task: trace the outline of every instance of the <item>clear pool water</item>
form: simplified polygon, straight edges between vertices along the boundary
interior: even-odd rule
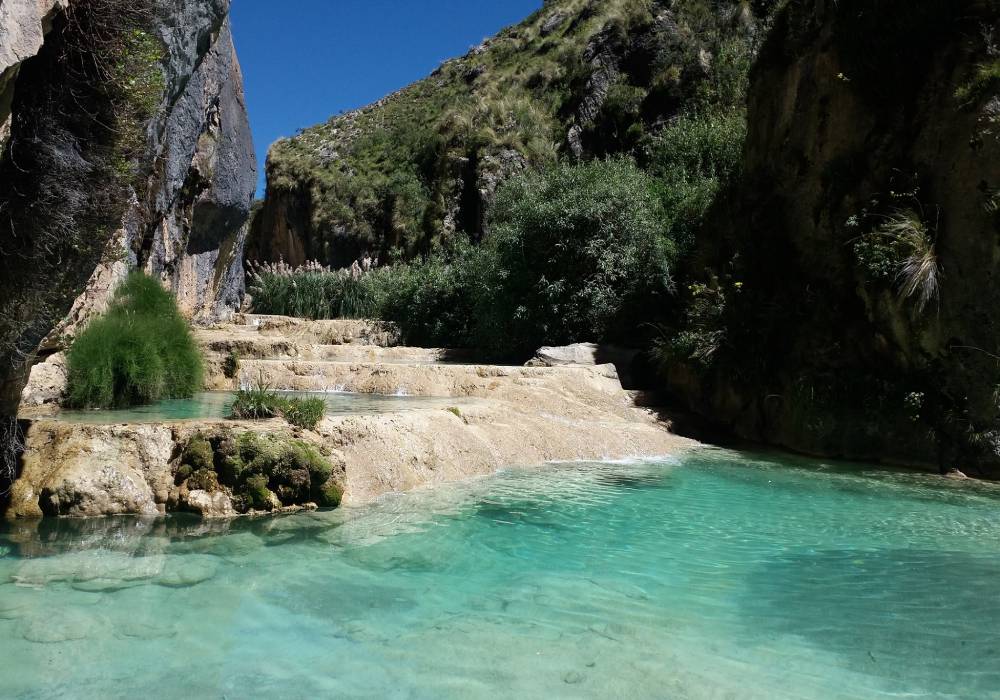
[[[555,465],[538,470],[511,470],[492,478],[389,498],[373,506],[271,519],[204,524],[179,518],[7,525],[0,536],[0,698],[822,698],[999,698],[1000,694],[1000,503],[996,488],[911,475],[836,469],[826,465],[704,449],[675,462]]]
[[[189,399],[160,401],[154,404],[121,410],[96,410],[62,411],[53,417],[62,421],[93,424],[145,423],[198,419],[213,419],[229,417],[235,393],[229,392],[202,392]],[[424,407],[458,405],[454,399],[372,394],[361,394],[334,392],[314,393],[280,392],[288,396],[321,396],[327,403],[327,415],[368,414],[389,412]]]

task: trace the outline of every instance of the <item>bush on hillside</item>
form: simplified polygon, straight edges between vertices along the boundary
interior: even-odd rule
[[[693,246],[696,233],[706,213],[722,189],[739,170],[746,130],[745,113],[741,110],[725,110],[713,112],[686,114],[676,119],[647,141],[644,150],[644,160],[648,171],[655,180],[655,188],[663,205],[665,223],[681,250],[688,250]]]
[[[376,285],[385,291],[380,296],[380,318],[397,324],[407,344],[435,347],[477,347],[480,343],[477,335],[479,323],[479,302],[484,292],[489,266],[490,253],[487,249],[475,246],[467,240],[461,239],[440,250],[422,260],[379,270]]]
[[[491,216],[491,232],[484,244],[489,259],[481,261],[486,291],[479,296],[476,335],[480,345],[498,354],[527,353],[540,345],[602,339],[619,330],[635,326],[635,315],[645,312],[645,304],[668,292],[671,286],[670,268],[675,256],[674,242],[666,235],[663,210],[654,191],[654,181],[625,158],[579,165],[561,165],[540,174],[527,174],[509,181],[500,189]]]
[[[643,302],[654,302],[668,292],[675,245],[666,233],[665,216],[656,192],[656,183],[629,160],[617,159],[580,165],[562,165],[544,172],[521,175],[505,184],[498,193],[491,218],[491,232],[478,247],[460,239],[421,260],[381,268],[357,278],[343,271],[320,270],[313,266],[280,272],[272,266],[257,269],[251,285],[255,311],[321,318],[345,317],[345,299],[352,299],[351,308],[364,308],[370,316],[397,323],[407,344],[475,348],[493,356],[513,356],[531,352],[540,345],[599,339],[637,324],[637,317],[646,312]]]
[[[120,408],[151,403],[162,399],[189,398],[202,387],[203,368],[201,354],[190,332],[187,322],[178,309],[174,297],[155,280],[136,271],[118,288],[106,314],[93,320],[76,339],[67,353],[68,379],[68,405],[81,408]]]

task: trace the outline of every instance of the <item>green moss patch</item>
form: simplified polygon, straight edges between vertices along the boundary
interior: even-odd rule
[[[245,433],[237,434],[228,430],[216,435],[197,434],[188,439],[181,452],[180,463],[174,474],[177,484],[187,483],[187,487],[211,492],[226,490],[232,497],[236,510],[243,513],[253,510],[270,511],[276,507],[314,503],[322,507],[337,507],[342,497],[342,487],[334,475],[334,466],[317,448],[308,443],[281,435]],[[209,466],[204,466],[205,459],[210,456]]]

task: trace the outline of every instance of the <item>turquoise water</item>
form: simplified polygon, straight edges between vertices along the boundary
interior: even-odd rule
[[[488,479],[387,498],[374,506],[269,519],[211,523],[175,518],[15,524],[0,530],[0,697],[9,698],[798,698],[1000,698],[1000,502],[996,488],[915,475],[841,470],[819,464],[705,449],[676,462],[553,465],[539,470],[511,470]]]
[[[190,399],[168,400],[149,405],[121,410],[101,410],[63,411],[55,416],[58,420],[76,423],[100,424],[145,423],[198,419],[215,419],[229,417],[235,393],[230,392],[202,392]],[[455,399],[450,400],[422,397],[343,393],[336,392],[316,393],[278,392],[288,396],[321,396],[327,403],[327,415],[369,414],[430,407],[436,403],[444,407],[457,404]]]

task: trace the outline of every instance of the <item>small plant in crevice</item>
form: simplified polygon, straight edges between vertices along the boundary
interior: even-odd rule
[[[969,80],[956,89],[955,98],[963,107],[967,107],[974,103],[993,89],[1000,87],[1000,56],[978,65]]]
[[[724,317],[727,303],[727,291],[722,285],[714,281],[711,285],[700,283],[689,284],[685,318],[678,328],[662,325],[656,326],[657,334],[653,341],[652,356],[663,372],[676,362],[690,363],[703,370],[712,366],[716,356],[725,343],[727,334]],[[743,286],[741,282],[733,282],[729,293],[739,293]]]
[[[940,270],[932,230],[927,227],[919,213],[912,209],[905,209],[892,214],[880,230],[881,234],[889,237],[895,244],[903,249],[905,256],[896,276],[903,298],[914,298],[918,311],[922,311],[928,303],[938,298],[940,282]]]
[[[963,108],[967,108],[984,96],[991,90],[1000,88],[1000,47],[992,27],[984,24],[980,29],[983,51],[987,59],[976,64],[971,76],[954,91],[955,98]]]
[[[939,297],[941,270],[936,248],[937,222],[929,223],[926,209],[917,197],[918,190],[905,193],[889,193],[898,202],[885,213],[870,213],[867,209],[859,216],[852,216],[847,223],[848,228],[870,228],[852,241],[855,258],[870,279],[895,282],[900,299],[913,300],[918,314]],[[874,208],[878,208],[879,203],[877,199],[872,202]]]

